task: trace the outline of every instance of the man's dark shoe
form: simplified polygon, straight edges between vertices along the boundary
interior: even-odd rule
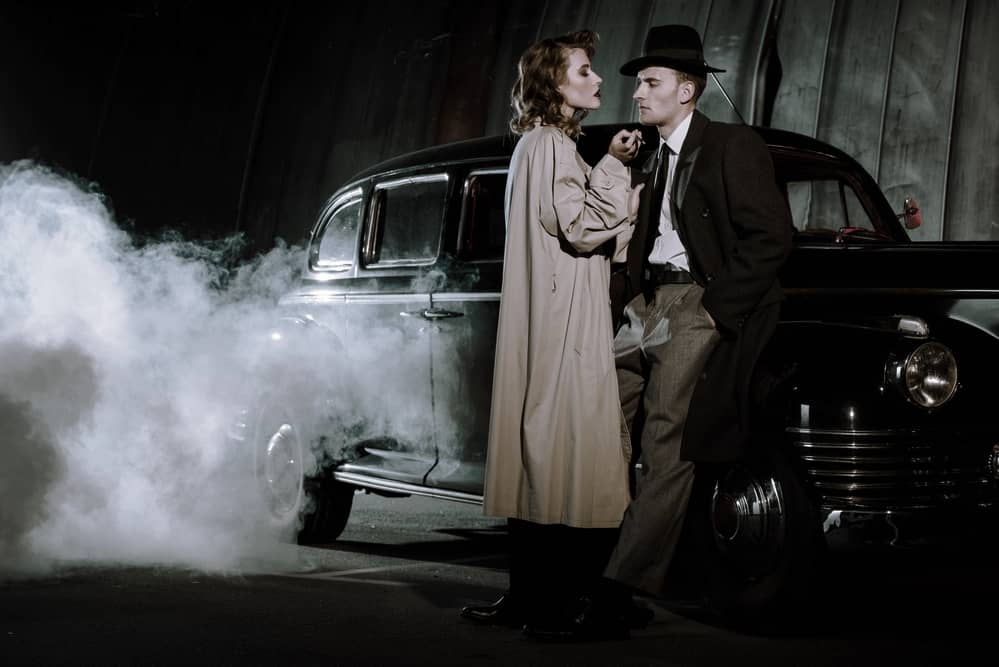
[[[552,642],[570,642],[582,640],[577,629],[569,618],[555,617],[548,619],[538,619],[526,622],[523,628],[523,633],[529,638],[541,641]]]
[[[604,605],[598,604],[591,597],[583,596],[577,600],[568,613],[545,619],[532,619],[525,624],[524,633],[529,637],[540,641],[561,642],[577,642],[628,639],[629,629],[621,615]]]
[[[517,628],[524,624],[524,616],[511,595],[507,592],[491,604],[477,606],[471,605],[463,607],[460,612],[461,617],[468,619],[483,625],[498,625]]]
[[[633,601],[626,606],[621,613],[622,620],[628,629],[643,629],[654,619],[654,611],[647,607],[638,604]]]
[[[601,577],[588,595],[595,601],[604,614],[616,617],[629,629],[641,629],[647,627],[654,617],[654,611],[645,605],[636,602],[632,589],[625,585],[609,578]]]

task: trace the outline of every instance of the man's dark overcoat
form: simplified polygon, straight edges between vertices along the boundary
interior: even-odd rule
[[[790,251],[792,228],[788,206],[777,187],[768,148],[756,132],[746,126],[714,122],[695,110],[675,168],[671,199],[673,220],[688,255],[691,276],[704,288],[703,305],[713,318],[722,338],[707,361],[693,394],[682,441],[681,458],[698,462],[730,462],[744,457],[748,441],[750,413],[750,380],[760,354],[776,328],[782,292],[776,274]],[[643,264],[650,224],[658,224],[658,211],[651,211],[653,194],[649,187],[644,188],[634,234],[629,247],[626,271],[617,272],[612,290],[624,290],[615,301],[624,304],[643,290]],[[653,168],[654,155],[645,166],[646,175]]]

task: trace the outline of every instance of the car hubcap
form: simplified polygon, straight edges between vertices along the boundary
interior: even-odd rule
[[[771,568],[776,554],[783,544],[785,525],[785,508],[781,486],[772,475],[760,476],[745,468],[732,469],[723,479],[716,483],[712,499],[711,514],[714,542],[720,553],[745,575],[750,577],[762,575]]]
[[[262,431],[259,476],[267,508],[274,517],[282,519],[293,513],[297,514],[302,492],[303,478],[303,469],[300,440],[297,432],[293,425],[283,420],[278,420],[276,428],[270,428]]]

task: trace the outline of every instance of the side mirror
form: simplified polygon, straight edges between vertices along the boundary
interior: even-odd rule
[[[921,226],[922,220],[921,211],[915,198],[911,197],[904,198],[902,213],[898,214],[898,218],[902,218],[905,229],[915,229]]]

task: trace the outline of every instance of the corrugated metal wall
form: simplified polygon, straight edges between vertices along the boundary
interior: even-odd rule
[[[553,0],[486,4],[460,14],[462,3],[432,3],[410,13],[405,26],[382,22],[382,5],[356,10],[351,33],[316,16],[299,24],[284,59],[307,57],[297,51],[307,47],[313,69],[329,58],[342,66],[314,91],[313,103],[294,119],[303,126],[297,142],[316,141],[325,146],[318,154],[292,147],[283,153],[284,168],[270,175],[287,182],[316,178],[328,191],[365,163],[440,141],[504,132],[509,116],[509,95],[516,59],[525,46],[538,38],[588,26],[602,35],[595,66],[604,79],[604,106],[588,118],[592,122],[620,122],[636,120],[631,95],[634,80],[617,74],[618,65],[639,53],[647,28],[662,23],[690,23],[703,32],[707,61],[728,70],[717,77],[747,121],[813,135],[847,150],[878,179],[893,206],[900,207],[904,196],[915,196],[923,209],[924,226],[912,234],[916,240],[999,239],[997,188],[999,128],[996,113],[998,49],[990,40],[999,30],[999,8],[986,0],[710,0],[634,0]],[[715,85],[711,84],[700,105],[712,118],[736,122],[738,117]],[[317,202],[295,191],[284,209],[300,224]],[[288,216],[279,215],[271,230],[289,237]],[[400,49],[399,38],[426,35]],[[325,123],[309,122],[315,114]],[[357,34],[369,35],[364,45]]]
[[[969,1],[962,23],[963,39],[961,43],[955,75],[957,88],[949,147],[946,196],[944,237],[948,239],[999,239],[999,129],[999,48],[996,43],[996,36],[999,32],[999,6],[986,0]]]
[[[765,99],[773,98],[772,126],[811,135],[845,149],[876,177],[891,203],[900,208],[905,196],[915,196],[922,207],[924,226],[912,234],[916,240],[965,239],[999,239],[999,156],[999,123],[996,106],[999,84],[999,50],[991,41],[999,31],[999,6],[986,0],[858,0],[715,0],[711,2],[638,2],[630,17],[615,3],[599,3],[590,24],[604,36],[597,61],[609,75],[640,46],[646,27],[663,23],[689,23],[703,31],[707,60],[728,70],[717,76],[747,121],[766,125]],[[633,118],[629,82],[617,76],[607,76],[606,106],[592,116],[593,121],[610,122]],[[779,89],[766,91],[768,21],[773,21],[781,72]],[[711,85],[700,106],[714,119],[737,120],[716,86]]]
[[[258,249],[268,249],[276,237],[300,241],[324,199],[354,173],[379,160],[429,145],[505,131],[509,116],[509,94],[519,53],[536,39],[588,26],[602,35],[594,67],[604,77],[603,108],[590,116],[592,122],[634,122],[633,79],[618,75],[619,64],[639,54],[648,27],[665,23],[690,23],[703,32],[707,61],[728,70],[717,78],[747,120],[816,136],[850,152],[878,179],[894,207],[914,195],[923,209],[924,226],[912,235],[918,240],[999,239],[999,84],[999,4],[988,0],[629,0],[441,0],[311,4],[272,1],[243,7],[239,13],[180,0],[55,10],[43,2],[0,6],[0,57],[12,66],[1,82],[0,133],[0,161],[29,157],[54,163],[94,180],[139,228],[179,227],[195,232],[246,231]],[[713,119],[738,119],[717,87],[711,83],[700,105]]]

